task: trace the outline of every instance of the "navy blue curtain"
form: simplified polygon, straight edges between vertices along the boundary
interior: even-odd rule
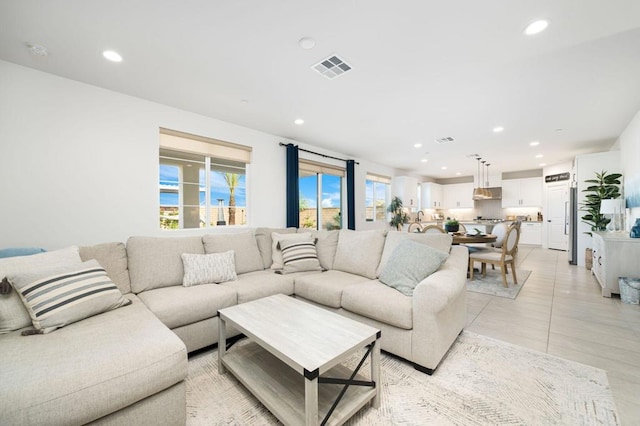
[[[286,145],[286,226],[299,228],[299,168],[298,147],[290,143]]]
[[[356,226],[355,201],[355,160],[347,160],[346,163],[347,194],[347,228],[351,230],[355,230]]]

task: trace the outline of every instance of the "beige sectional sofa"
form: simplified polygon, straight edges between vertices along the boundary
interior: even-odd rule
[[[451,236],[445,235],[413,234],[382,230],[362,231],[313,231],[319,262],[325,270],[280,274],[271,269],[274,245],[271,236],[274,231],[280,234],[309,232],[305,230],[259,228],[235,233],[185,237],[132,237],[125,243],[109,243],[79,249],[82,259],[97,259],[132,304],[71,324],[46,335],[20,336],[20,330],[0,335],[0,348],[3,358],[0,368],[0,411],[6,424],[184,424],[186,419],[184,382],[187,372],[187,353],[216,343],[218,336],[218,309],[275,294],[290,295],[378,328],[382,331],[381,348],[413,363],[416,368],[429,373],[438,365],[466,322],[466,272],[469,254],[464,246],[451,246]],[[410,297],[380,282],[378,278],[399,244],[407,238],[449,252],[440,268],[420,282]],[[182,253],[220,253],[234,250],[237,281],[183,287]]]

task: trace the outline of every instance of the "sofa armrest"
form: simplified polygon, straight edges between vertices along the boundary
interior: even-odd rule
[[[413,298],[413,306],[414,318],[421,312],[437,313],[444,309],[450,301],[458,297],[461,292],[465,291],[468,260],[468,249],[464,246],[452,246],[450,254],[444,264],[434,273],[420,282],[414,291]]]

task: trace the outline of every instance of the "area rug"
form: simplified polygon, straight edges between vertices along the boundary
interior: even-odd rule
[[[516,269],[516,274],[518,282],[517,286],[513,284],[513,278],[511,274],[507,276],[508,287],[504,287],[500,268],[492,269],[488,264],[485,278],[480,272],[474,272],[474,280],[467,280],[467,290],[473,292],[486,294],[501,297],[515,299],[523,287],[532,271]]]
[[[383,352],[381,364],[381,407],[376,409],[367,405],[346,423],[350,425],[515,425],[619,425],[619,420],[605,371],[465,331],[458,338],[434,374],[429,376],[416,370],[407,362]],[[212,350],[190,357],[187,384],[187,424],[193,426],[218,425],[275,425],[279,422],[230,374],[219,375],[217,369],[217,350]],[[359,358],[357,353],[349,362],[356,363]]]

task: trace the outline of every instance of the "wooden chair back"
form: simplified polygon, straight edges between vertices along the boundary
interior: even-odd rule
[[[424,233],[446,233],[446,231],[441,227],[437,225],[428,225],[424,227],[422,231]]]

